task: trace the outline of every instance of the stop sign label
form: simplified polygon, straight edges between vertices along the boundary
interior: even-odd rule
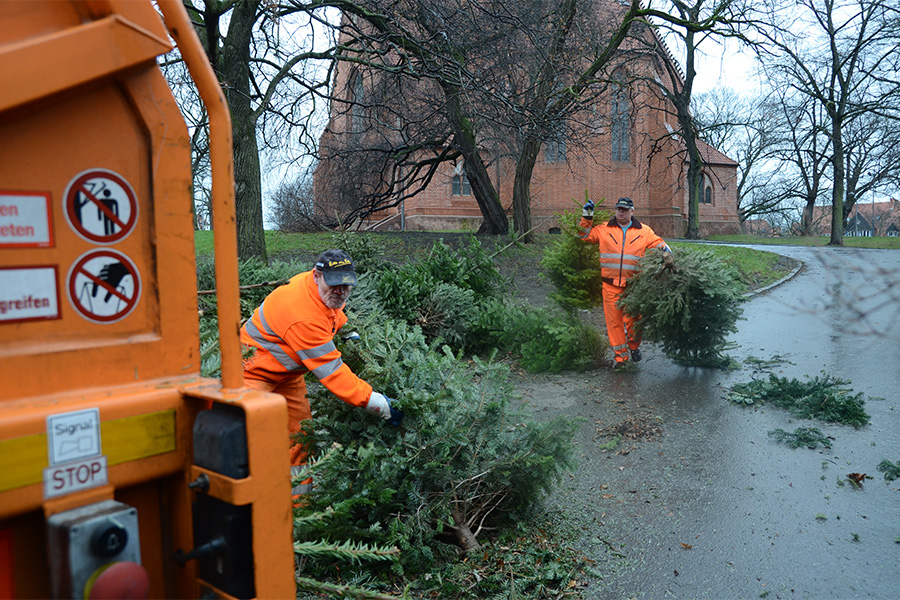
[[[103,485],[108,482],[107,458],[105,455],[73,462],[50,466],[44,469],[44,499],[63,495]]]

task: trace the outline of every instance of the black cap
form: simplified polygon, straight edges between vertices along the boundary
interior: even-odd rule
[[[632,200],[626,197],[623,197],[618,199],[615,205],[615,208],[625,208],[630,209],[634,208],[634,204]]]
[[[348,285],[353,286],[357,286],[357,279],[353,263],[350,256],[342,250],[336,249],[332,249],[324,252],[317,258],[315,268],[323,275],[325,283],[330,286]]]

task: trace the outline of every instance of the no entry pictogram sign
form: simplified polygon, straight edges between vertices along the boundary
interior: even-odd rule
[[[124,318],[132,312],[140,299],[141,291],[141,279],[137,268],[127,256],[120,252],[110,249],[95,249],[80,256],[71,267],[67,279],[67,291],[71,304],[82,317],[93,322],[105,324],[113,323]]]
[[[63,210],[69,224],[76,233],[88,241],[100,244],[113,244],[126,238],[134,229],[138,216],[138,205],[135,193],[128,182],[120,175],[112,171],[104,169],[91,169],[78,174],[68,184],[63,197]]]

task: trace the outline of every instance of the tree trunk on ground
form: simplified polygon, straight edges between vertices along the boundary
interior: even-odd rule
[[[476,551],[482,549],[466,523],[464,516],[456,506],[451,506],[451,514],[454,524],[454,531],[461,546],[465,552]]]
[[[263,222],[259,152],[256,134],[256,117],[251,107],[250,72],[250,49],[253,28],[256,21],[259,0],[240,0],[235,3],[223,49],[223,61],[222,78],[232,119],[234,147],[235,202],[238,243],[238,254],[240,259],[258,258],[267,262]]]

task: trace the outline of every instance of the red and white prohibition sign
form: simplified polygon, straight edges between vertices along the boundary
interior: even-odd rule
[[[141,296],[141,279],[137,268],[131,260],[121,252],[110,249],[95,249],[82,254],[71,267],[67,279],[67,294],[72,305],[81,316],[90,321],[103,324],[114,323],[128,316],[136,306]]]
[[[138,203],[134,191],[126,180],[118,174],[109,170],[96,168],[81,172],[70,181],[63,196],[63,209],[69,224],[76,233],[87,241],[100,244],[113,244],[125,239],[134,229],[138,216]]]

